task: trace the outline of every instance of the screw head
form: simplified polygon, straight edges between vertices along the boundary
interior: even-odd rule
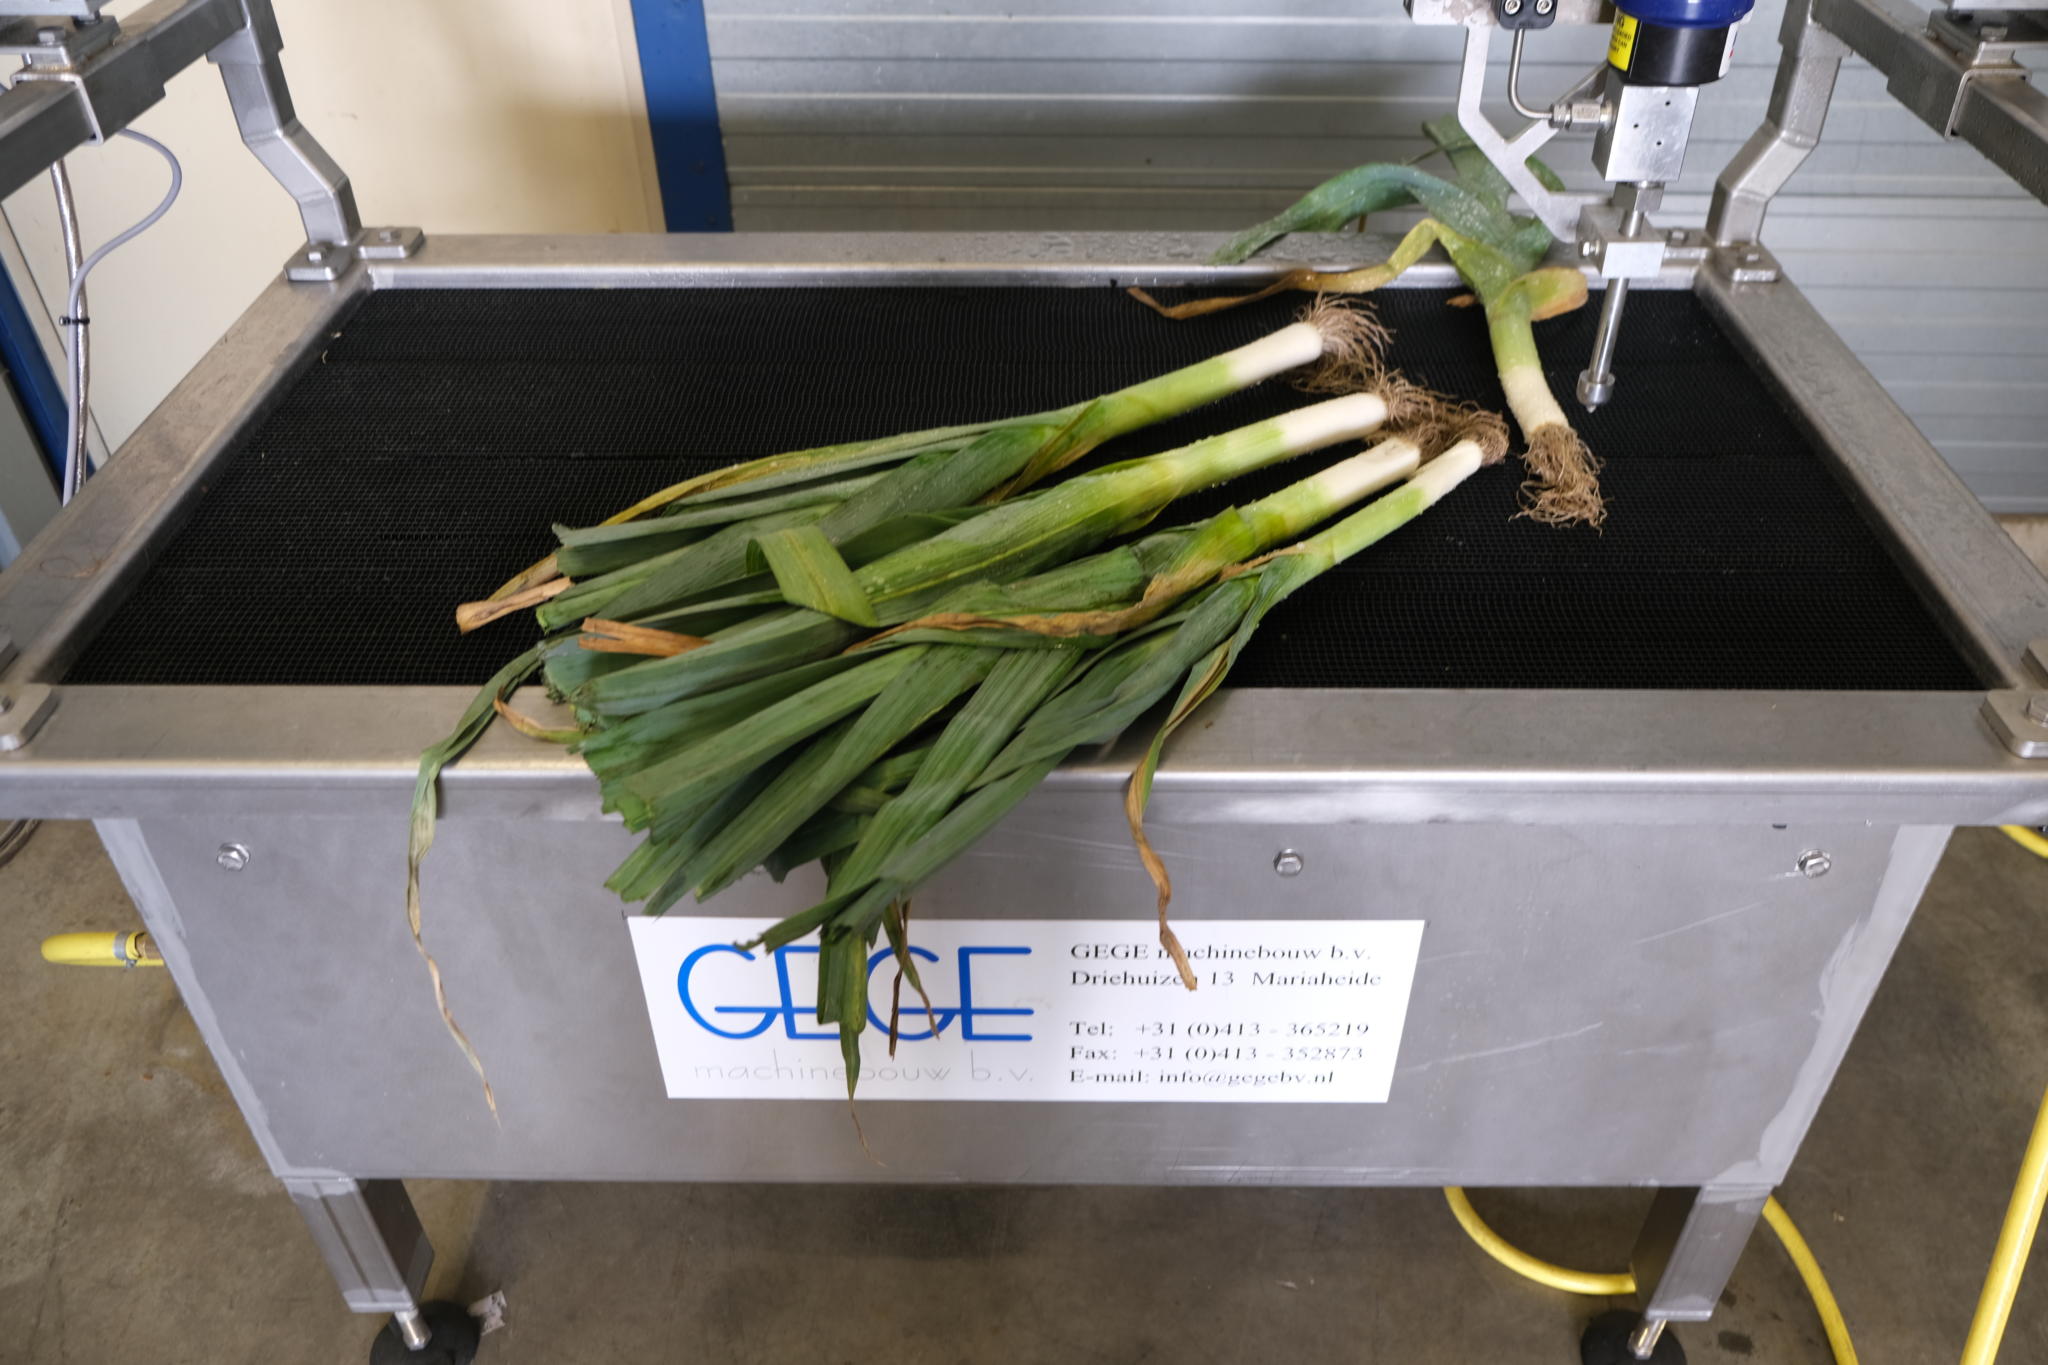
[[[1507,15],[1517,15],[1522,9],[1522,0],[1504,0],[1502,8]]]
[[[2006,26],[1998,24],[1986,24],[1979,31],[1980,41],[1991,42],[2001,42],[2008,36],[2008,30]]]
[[[236,843],[223,843],[217,851],[217,863],[222,869],[232,872],[243,870],[250,860],[250,853],[246,846]]]
[[[1275,858],[1273,864],[1275,872],[1284,877],[1291,877],[1299,875],[1305,866],[1302,856],[1291,848],[1281,851]],[[1513,4],[1516,0],[1509,0]]]
[[[66,31],[60,27],[49,26],[40,28],[36,31],[36,38],[39,45],[46,46],[59,46],[65,41]]]
[[[305,258],[309,263],[317,265],[322,263],[325,259],[325,251],[318,247],[311,247],[305,253]]]
[[[386,228],[379,231],[379,240],[384,243],[395,243],[398,239],[398,232],[394,229]]]
[[[2026,717],[2037,724],[2048,725],[2048,692],[2037,692],[2030,697],[2026,709]]]
[[[1536,0],[1536,12],[1541,15],[1546,15],[1552,12],[1554,5],[1554,0]]]
[[[1796,862],[1797,870],[1804,876],[1810,879],[1818,878],[1827,874],[1831,869],[1832,863],[1830,855],[1822,850],[1809,850],[1802,853]]]

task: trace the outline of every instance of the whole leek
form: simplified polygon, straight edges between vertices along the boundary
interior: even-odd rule
[[[1408,232],[1385,263],[1350,271],[1291,270],[1265,289],[1244,297],[1206,299],[1166,308],[1140,288],[1132,294],[1169,317],[1189,318],[1293,289],[1333,294],[1364,292],[1382,287],[1440,244],[1476,296],[1487,317],[1489,334],[1505,396],[1525,442],[1525,514],[1548,523],[1600,525],[1605,516],[1596,461],[1556,401],[1542,370],[1531,323],[1581,307],[1587,296],[1584,278],[1577,269],[1539,266],[1553,239],[1540,221],[1508,212],[1509,184],[1465,135],[1453,116],[1425,124],[1425,131],[1452,162],[1454,176],[1448,180],[1407,165],[1369,164],[1343,173],[1321,184],[1284,212],[1232,238],[1213,258],[1219,264],[1245,261],[1287,233],[1334,230],[1371,213],[1419,203],[1430,215]],[[1550,189],[1564,188],[1549,168],[1532,158],[1528,166]]]

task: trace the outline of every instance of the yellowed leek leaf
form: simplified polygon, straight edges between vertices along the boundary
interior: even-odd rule
[[[848,564],[824,533],[814,524],[786,528],[753,538],[753,547],[758,550],[786,602],[870,628],[879,624],[874,608]]]

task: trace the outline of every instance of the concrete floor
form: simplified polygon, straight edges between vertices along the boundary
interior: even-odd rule
[[[414,1183],[412,1190],[441,1255],[430,1292],[467,1301],[502,1288],[508,1325],[486,1339],[481,1365],[672,1359],[913,1365],[1266,1361],[1575,1362],[1578,1327],[1601,1306],[1518,1282],[1471,1248],[1431,1191],[911,1189]],[[52,931],[129,926],[134,913],[88,827],[52,824],[0,878],[0,1362],[351,1364],[364,1360],[376,1323],[346,1315],[292,1208],[271,1180],[165,975],[49,969],[35,945]],[[1991,831],[1958,835],[1782,1194],[1830,1273],[1867,1363],[1955,1360],[2048,1062],[2048,867]],[[1819,1328],[1781,1251],[1759,1234],[1712,1324],[1682,1332],[1693,1362],[1822,1362]],[[1481,1192],[1481,1210],[1522,1245],[1564,1262],[1610,1269],[1624,1256],[1646,1196],[1634,1191]],[[2048,1361],[2048,1251],[2021,1297],[2002,1360]]]

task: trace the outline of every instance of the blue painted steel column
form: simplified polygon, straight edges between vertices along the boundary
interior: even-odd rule
[[[10,276],[0,268],[0,363],[49,465],[61,474],[62,454],[66,442],[67,408],[63,391]]]
[[[667,229],[673,232],[732,230],[731,207],[702,0],[631,0],[654,154]]]

